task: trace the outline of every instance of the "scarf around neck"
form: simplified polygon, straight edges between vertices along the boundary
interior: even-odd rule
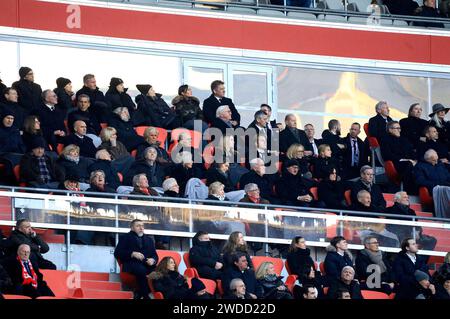
[[[365,253],[367,254],[369,258],[373,263],[378,265],[380,268],[380,272],[382,273],[386,272],[387,269],[385,264],[382,259],[382,251],[379,251],[375,253],[367,249],[364,249]]]
[[[30,285],[34,288],[36,289],[38,285],[37,280],[38,279],[30,261],[31,260],[26,261],[22,261],[19,256],[17,256],[17,260],[18,260],[21,266],[22,270],[22,278],[23,280],[22,285]],[[30,271],[30,274],[28,271],[26,267],[25,268],[25,264],[27,264]]]

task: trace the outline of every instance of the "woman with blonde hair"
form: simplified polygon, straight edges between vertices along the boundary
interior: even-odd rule
[[[248,263],[248,267],[252,269],[254,268],[249,253],[249,249],[245,240],[243,233],[238,231],[233,231],[230,235],[226,243],[223,248],[223,254],[224,268],[233,267],[232,256],[235,252],[240,252],[246,255],[246,258]]]
[[[158,139],[159,133],[158,128],[154,127],[147,127],[144,132],[144,143],[140,144],[137,149],[136,160],[144,159],[144,150],[151,146],[154,147],[157,152],[157,162],[162,165],[167,164],[172,162],[167,152],[164,147]]]
[[[79,178],[80,185],[80,189],[83,191],[89,188],[89,167],[93,162],[93,160],[82,157],[79,155],[80,149],[77,145],[71,144],[65,147],[59,156],[56,162],[60,168],[63,175],[63,180],[65,180],[67,175],[70,175],[71,172],[75,172],[75,173]]]
[[[318,157],[314,162],[313,177],[319,179],[323,179],[329,176],[329,172],[334,168],[338,176],[340,176],[340,167],[338,161],[332,157],[332,153],[331,148],[328,144],[323,144],[318,147],[318,153],[319,153]]]
[[[286,156],[287,160],[296,159],[299,165],[299,173],[304,177],[310,179],[312,178],[312,174],[309,170],[309,164],[307,160],[304,155],[305,151],[305,149],[303,145],[295,143],[291,145],[288,149],[286,153]],[[284,164],[283,167],[284,169]]]
[[[98,149],[99,150],[107,150],[111,157],[111,165],[119,172],[123,174],[127,172],[133,163],[134,159],[129,153],[126,148],[124,144],[117,140],[117,130],[113,127],[107,127],[102,129],[100,136],[102,142]]]
[[[293,299],[292,295],[284,284],[282,280],[283,277],[276,274],[273,263],[271,262],[263,262],[258,268],[256,272],[256,278],[258,283],[258,287],[260,290],[259,295],[263,295],[263,299]]]

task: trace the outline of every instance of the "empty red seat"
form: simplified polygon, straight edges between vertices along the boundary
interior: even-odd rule
[[[156,250],[158,257],[158,263],[165,257],[172,257],[174,260],[177,266],[179,266],[181,262],[181,257],[179,253],[175,251],[165,250]]]
[[[390,299],[388,295],[386,293],[375,291],[365,290],[361,290],[361,293],[364,299]]]
[[[104,290],[121,291],[121,284],[118,282],[101,281],[85,280],[81,280],[81,288],[83,289]]]
[[[190,268],[191,267],[189,257],[189,252],[185,252],[183,255],[183,259],[185,264],[187,268]]]
[[[421,204],[426,207],[431,208],[434,206],[433,203],[433,199],[429,192],[427,187],[420,187],[419,190],[419,196]]]
[[[385,172],[389,180],[399,186],[401,185],[401,178],[396,169],[392,161],[385,161],[384,164]]]
[[[312,187],[311,186],[310,191],[313,195],[314,200],[318,200],[318,188],[316,187]]]
[[[73,298],[76,299],[132,299],[133,297],[133,293],[131,292],[125,291],[121,291],[99,290],[83,289],[81,290],[81,294]]]

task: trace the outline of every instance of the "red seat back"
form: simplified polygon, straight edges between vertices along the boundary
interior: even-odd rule
[[[174,260],[177,266],[179,266],[181,262],[181,257],[179,253],[175,251],[165,250],[156,250],[158,257],[158,263],[165,257],[172,257]]]
[[[314,200],[318,200],[318,188],[316,187],[311,187],[310,190],[311,194],[312,193]]]
[[[255,272],[256,272],[260,265],[264,262],[272,262],[274,266],[275,271],[278,276],[282,274],[281,273],[283,268],[283,261],[281,258],[277,258],[262,256],[254,256],[252,257],[252,261],[254,268]]]
[[[364,299],[390,299],[388,295],[382,292],[366,290],[361,290],[361,293]]]
[[[3,295],[4,299],[25,299],[29,300],[27,299],[33,299],[27,296],[21,295],[5,295],[7,294]]]
[[[389,180],[397,185],[400,185],[401,183],[401,179],[397,171],[396,170],[394,165],[392,161],[386,161],[384,162],[385,172]]]
[[[429,192],[427,187],[420,187],[419,190],[419,196],[421,204],[428,207],[432,207],[433,205],[433,199]]]
[[[349,204],[349,207],[352,203],[351,198],[351,190],[346,190],[344,193],[345,200],[348,206]]]
[[[189,252],[185,252],[183,255],[183,259],[185,264],[187,268],[191,268],[191,266],[189,258]]]

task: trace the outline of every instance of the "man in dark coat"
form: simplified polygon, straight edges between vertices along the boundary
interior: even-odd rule
[[[211,124],[211,127],[216,128],[220,130],[223,136],[232,134],[236,126],[233,125],[232,116],[231,110],[230,110],[229,106],[224,105],[217,107],[216,114],[218,116],[214,118]]]
[[[304,144],[305,151],[304,155],[310,160],[319,155],[318,148],[321,144],[324,144],[322,140],[323,139],[315,139],[315,129],[313,125],[311,124],[306,124],[304,127],[304,131],[306,135],[308,141],[305,146]]]
[[[429,19],[432,18],[443,19],[444,17],[436,7],[436,0],[424,0],[423,2],[423,6],[419,7],[414,11],[415,15]],[[433,22],[417,21],[413,21],[413,25],[416,26],[436,28],[444,28],[444,24],[441,22]]]
[[[443,163],[439,162],[438,155],[435,150],[431,149],[424,153],[424,160],[419,162],[414,168],[414,173],[415,179],[417,186],[422,187],[427,187],[430,194],[433,194],[433,188],[438,185],[443,186],[450,186],[450,173]]]
[[[226,295],[231,295],[230,284],[232,280],[237,278],[242,279],[245,284],[247,293],[249,293],[252,298],[255,299],[262,296],[257,296],[258,291],[257,282],[254,271],[248,267],[248,262],[245,254],[240,252],[236,252],[231,256],[233,264],[231,267],[227,267],[224,271],[222,278],[222,285]]]
[[[304,147],[309,144],[308,139],[304,131],[297,128],[296,118],[294,114],[288,114],[285,118],[285,130],[281,131],[279,136],[280,148],[280,152],[286,153],[288,148],[294,143],[303,145]]]
[[[261,159],[257,158],[250,161],[251,171],[241,176],[239,183],[242,190],[247,184],[252,183],[257,184],[260,191],[261,197],[266,199],[273,203],[279,203],[279,199],[273,194],[273,186],[276,180],[276,177],[269,175],[265,173],[265,167],[264,163]]]
[[[64,122],[65,117],[63,112],[56,108],[56,105],[58,101],[55,93],[51,90],[46,90],[42,93],[43,101],[37,108],[32,111],[32,115],[38,115],[41,125],[41,129],[43,133],[43,136],[47,143],[52,146],[53,150],[57,150],[57,143],[64,143],[64,138],[66,135],[66,128]]]
[[[91,109],[90,110],[100,122],[107,122],[108,108],[103,92],[99,90],[96,84],[96,80],[94,74],[86,74],[83,78],[84,85],[76,94],[76,99],[78,100],[80,95],[83,94],[89,96],[90,100]]]
[[[133,176],[143,173],[146,174],[150,187],[161,187],[166,173],[164,168],[156,161],[157,156],[157,152],[155,148],[149,146],[144,153],[144,159],[134,162],[130,168],[124,180],[124,185],[131,185]]]
[[[234,127],[240,126],[241,117],[234,104],[230,98],[225,97],[225,89],[224,82],[217,80],[211,83],[211,88],[212,94],[208,98],[204,100],[203,105],[203,111],[204,119],[207,123],[211,124],[216,117],[216,111],[218,107],[224,105],[228,105],[231,111],[231,122]]]
[[[108,151],[103,149],[98,151],[95,156],[97,160],[89,166],[88,171],[90,175],[93,171],[97,171],[99,170],[103,171],[106,177],[106,184],[111,188],[115,190],[121,185],[120,180],[118,176],[118,172],[115,168],[111,163],[111,156]]]
[[[351,179],[356,178],[360,176],[360,171],[361,167],[369,163],[368,159],[369,151],[366,144],[361,140],[358,136],[361,130],[360,123],[352,123],[349,134],[345,137],[342,141],[345,146],[343,153],[343,177],[346,179]]]
[[[248,127],[248,129],[253,128],[255,131],[257,136],[261,135],[266,136],[267,146],[267,150],[272,150],[271,144],[272,136],[272,129],[268,127],[269,117],[264,111],[260,110],[254,113],[254,120]]]
[[[20,80],[13,83],[12,86],[17,92],[19,96],[18,102],[29,112],[39,107],[41,103],[41,98],[42,90],[40,85],[34,83],[34,74],[31,68],[27,67],[21,67],[19,70]]]
[[[229,163],[216,163],[211,166],[206,173],[206,186],[208,186],[217,181],[223,184],[224,186],[224,190],[226,193],[229,192],[234,191],[236,190],[232,183],[230,179],[229,171]]]
[[[25,154],[25,146],[22,140],[21,135],[19,129],[14,125],[15,119],[15,113],[6,110],[1,114],[0,133],[0,154],[4,157],[3,153],[8,153]]]
[[[388,259],[387,254],[379,249],[379,243],[377,237],[372,235],[370,235],[364,238],[364,244],[365,248],[359,251],[355,260],[355,268],[357,276],[360,282],[364,282],[361,285],[363,290],[371,290],[380,291],[389,294],[392,292],[394,287],[395,287],[391,261]],[[374,275],[380,277],[373,278]]]
[[[77,120],[74,124],[74,133],[69,135],[65,139],[65,146],[72,144],[77,145],[80,149],[79,155],[84,157],[91,158],[95,158],[97,150],[91,138],[86,135],[87,131],[87,126],[85,122],[81,120]]]
[[[415,103],[410,106],[408,113],[408,117],[400,120],[401,132],[401,136],[407,138],[414,148],[418,148],[417,147],[420,141],[420,138],[425,136],[424,131],[429,122],[421,118],[422,112],[422,108],[419,103]]]
[[[448,164],[450,159],[449,146],[439,140],[439,134],[435,126],[425,126],[424,133],[426,138],[426,142],[419,142],[417,148],[417,157],[419,160],[423,160],[425,152],[431,149],[435,150],[437,153],[440,161],[444,163]]]
[[[392,118],[388,116],[390,111],[388,105],[386,101],[381,101],[376,104],[375,108],[377,115],[369,119],[368,125],[369,133],[369,137],[375,137],[380,143],[380,138],[386,135],[386,126],[388,122],[392,121]]]
[[[130,225],[131,229],[129,233],[122,235],[115,250],[114,255],[115,257],[121,265],[121,271],[130,273],[136,276],[137,284],[136,299],[149,299],[149,294],[150,290],[148,284],[147,275],[155,269],[158,262],[158,256],[152,238],[149,236],[144,234],[144,222],[135,218]]]
[[[90,107],[91,105],[89,96],[84,94],[78,95],[78,100],[77,105],[78,109],[71,112],[68,116],[68,128],[70,132],[73,132],[74,125],[75,121],[80,120],[84,121],[87,126],[87,134],[99,135],[102,129],[98,119],[96,115],[92,112]]]
[[[13,285],[12,292],[14,294],[27,296],[32,298],[36,298],[40,296],[54,296],[54,294],[43,279],[43,276],[39,269],[38,263],[34,259],[30,258],[31,250],[27,244],[23,244],[18,247],[16,254],[6,260],[3,264],[11,279]]]
[[[134,129],[132,121],[127,107],[119,107],[114,110],[112,115],[108,123],[108,126],[115,128],[117,132],[118,137],[118,141],[119,141],[126,146],[128,153],[135,149],[144,142],[143,137],[139,136]]]
[[[120,107],[126,107],[131,117],[133,117],[134,111],[135,113],[136,106],[127,91],[129,89],[124,87],[124,83],[122,79],[114,77],[112,77],[110,81],[110,85],[108,90],[105,95],[105,100],[109,108],[109,112],[112,112],[115,108]]]
[[[341,131],[341,126],[338,120],[333,119],[328,122],[328,130],[324,130],[322,133],[322,143],[329,145],[332,152],[332,157],[338,161],[338,163],[341,163],[343,154],[343,151],[345,147],[343,139],[340,137]]]
[[[371,196],[372,204],[374,207],[380,211],[383,211],[386,207],[386,202],[379,186],[373,183],[374,173],[372,167],[365,165],[360,170],[360,179],[352,184],[351,189],[351,199],[352,203],[357,203],[357,195],[361,190],[365,190],[369,192]]]
[[[328,293],[328,299],[339,299],[338,292],[339,290],[344,289],[348,290],[350,293],[351,299],[363,299],[361,292],[361,288],[359,282],[354,279],[355,274],[355,270],[350,266],[345,266],[341,271],[339,279],[335,281],[331,282],[330,287]]]
[[[31,255],[30,257],[36,261],[40,269],[49,269],[56,270],[56,266],[50,261],[45,259],[42,255],[49,251],[49,247],[47,243],[31,228],[31,222],[27,219],[21,219],[16,222],[15,230],[11,234],[8,239],[6,245],[8,248],[11,255],[16,255],[18,247],[23,244],[25,244],[29,246],[31,250]]]
[[[63,154],[57,159],[56,164],[60,169],[63,176],[61,180],[66,180],[66,176],[68,176],[72,173],[77,174],[79,183],[89,183],[89,172],[88,168],[95,160],[78,156],[77,158],[66,158]]]
[[[28,115],[28,111],[24,107],[18,103],[18,94],[16,90],[12,88],[6,88],[3,92],[4,99],[0,103],[0,113],[9,112],[13,113],[15,115],[14,122],[14,126],[21,130],[23,128],[24,118]]]
[[[32,150],[30,153],[26,153],[22,158],[20,162],[20,179],[31,187],[58,189],[59,183],[63,182],[62,178],[62,174],[59,168],[55,163],[54,159],[44,154],[45,148],[45,141],[40,137],[36,137],[32,142]]]
[[[350,266],[353,267],[352,255],[348,249],[348,245],[344,237],[340,236],[336,236],[330,241],[330,245],[326,247],[327,253],[324,262],[325,275],[329,283],[340,279],[342,269],[346,266]]]
[[[189,252],[189,259],[191,266],[195,268],[198,272],[200,277],[215,280],[220,279],[222,275],[223,265],[222,259],[220,253],[210,240],[208,232],[199,231],[193,238],[193,243],[192,247]]]
[[[58,100],[58,105],[57,103],[56,108],[60,110],[64,115],[67,118],[67,114],[73,107],[72,97],[74,96],[74,92],[72,90],[72,84],[70,80],[66,78],[60,77],[56,80],[57,87],[53,90],[57,96]]]
[[[396,259],[394,260],[393,267],[394,274],[397,285],[396,299],[415,299],[416,284],[415,271],[419,270],[429,275],[428,271],[428,267],[426,263],[426,259],[419,255],[418,254],[418,246],[416,242],[413,238],[406,238],[402,241],[401,250],[397,255]]]

